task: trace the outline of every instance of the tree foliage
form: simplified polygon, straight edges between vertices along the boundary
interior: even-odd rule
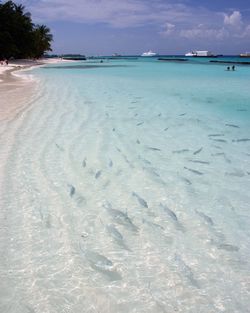
[[[34,25],[32,21],[30,13],[25,12],[25,6],[16,4],[12,1],[8,1],[4,3],[0,3],[0,58],[8,58],[12,57],[17,58],[36,58],[40,57],[47,51],[51,51],[51,43],[53,39],[49,28],[44,25]]]

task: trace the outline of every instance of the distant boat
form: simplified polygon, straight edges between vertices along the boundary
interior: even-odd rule
[[[113,56],[111,57],[121,57],[122,55],[117,53],[115,53],[111,55]]]
[[[151,51],[145,52],[140,56],[145,57],[150,57],[157,56],[157,53],[154,52],[150,50]]]
[[[186,57],[216,57],[218,56],[214,54],[210,51],[198,51],[194,50],[196,51],[192,51],[185,54]]]
[[[241,52],[240,57],[250,57],[250,52],[245,52],[247,53],[242,53]]]

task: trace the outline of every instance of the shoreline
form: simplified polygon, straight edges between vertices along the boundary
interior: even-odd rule
[[[60,63],[69,62],[69,61],[64,60],[58,59],[41,59],[37,61],[25,60],[15,60],[11,62],[7,65],[0,66],[0,96],[1,100],[0,109],[0,121],[8,121],[13,119],[27,106],[28,106],[32,98],[37,94],[38,90],[39,81],[30,75],[19,75],[18,73],[30,70],[33,68],[38,67],[44,66],[48,64]]]

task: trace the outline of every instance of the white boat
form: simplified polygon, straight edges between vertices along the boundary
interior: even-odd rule
[[[192,51],[185,54],[186,57],[216,57],[216,55],[215,55],[210,51],[198,51],[194,50],[196,51]]]
[[[145,52],[140,56],[146,57],[150,57],[157,56],[157,53],[154,52],[150,50],[151,51]]]
[[[250,52],[245,52],[247,53],[242,53],[241,52],[240,57],[250,57]]]

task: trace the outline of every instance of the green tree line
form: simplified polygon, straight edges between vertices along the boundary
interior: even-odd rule
[[[12,1],[8,1],[4,3],[0,3],[0,59],[6,58],[8,59],[12,57],[15,58],[38,58],[42,56],[46,51],[51,51],[51,44],[53,37],[48,27],[44,25],[37,25],[32,22],[31,15],[30,13],[25,11],[25,6],[18,4],[16,4]]]

